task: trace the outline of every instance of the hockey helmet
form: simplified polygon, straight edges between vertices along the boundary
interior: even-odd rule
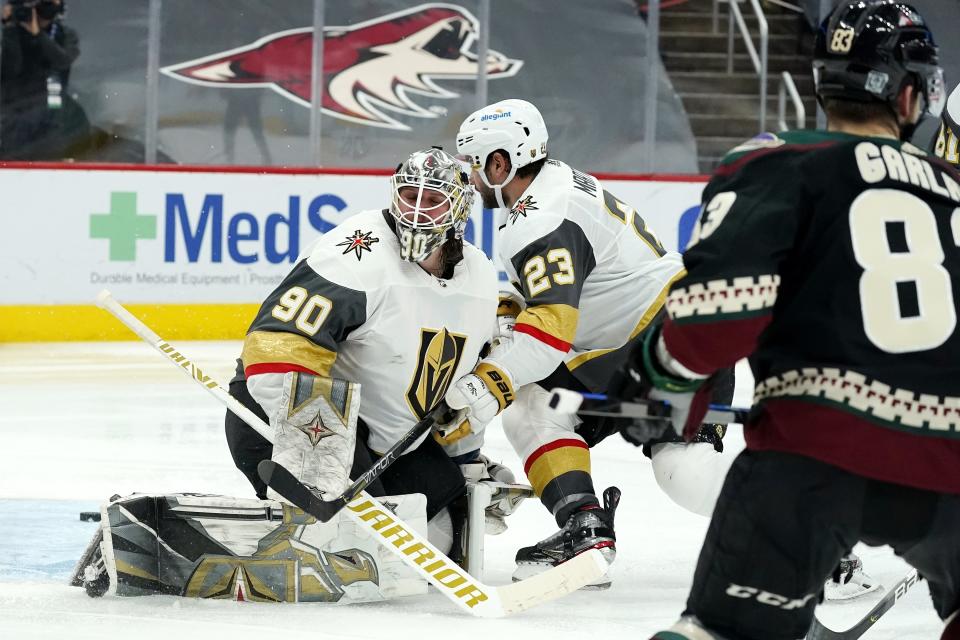
[[[511,181],[517,169],[547,157],[548,132],[542,116],[536,107],[529,102],[518,99],[508,99],[486,106],[467,117],[461,125],[457,135],[457,152],[468,157],[473,169],[477,171],[486,185],[491,188],[502,187]],[[483,170],[490,154],[501,149],[509,156],[512,165],[510,173],[506,180],[499,185],[490,185]]]
[[[813,66],[817,97],[821,102],[827,98],[858,102],[879,102],[892,106],[904,83],[912,77],[923,99],[922,111],[938,117],[945,101],[943,73],[939,65],[938,48],[926,23],[918,11],[909,4],[895,0],[848,0],[839,5],[822,23],[817,33]]]
[[[397,169],[391,179],[392,198],[390,212],[395,222],[394,229],[400,243],[402,260],[420,262],[449,240],[462,238],[473,204],[474,191],[462,164],[454,157],[438,148],[432,148],[413,152]]]

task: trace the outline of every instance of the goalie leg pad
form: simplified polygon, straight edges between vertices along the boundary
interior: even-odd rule
[[[285,467],[300,481],[319,490],[326,495],[339,495],[350,483],[349,473],[352,467],[357,433],[357,423],[360,400],[360,384],[299,372],[288,372],[284,377],[280,411],[274,423],[275,435],[272,459]]]
[[[375,601],[425,593],[427,582],[344,513],[323,524],[301,510],[281,502],[188,494],[161,496],[135,495],[115,500],[103,508],[101,554],[87,568],[84,584],[88,592],[100,584],[100,591],[121,596],[163,594],[202,598],[271,602],[300,602]],[[425,501],[420,494],[386,497],[395,514],[421,534],[426,530]]]

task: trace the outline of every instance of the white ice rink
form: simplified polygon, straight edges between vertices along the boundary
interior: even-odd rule
[[[624,491],[617,517],[618,552],[612,589],[604,592],[581,592],[508,619],[483,620],[467,617],[437,593],[390,602],[358,605],[292,604],[277,605],[193,600],[169,596],[89,599],[82,590],[64,584],[96,525],[79,521],[78,511],[95,509],[112,494],[198,492],[253,497],[245,478],[234,468],[223,437],[221,406],[143,343],[79,343],[0,346],[0,640],[134,638],[138,640],[245,639],[279,638],[298,631],[305,638],[485,638],[536,640],[641,640],[674,620],[683,607],[707,521],[674,505],[657,487],[648,462],[636,448],[613,436],[593,450],[593,471],[598,491],[613,483]],[[537,502],[527,501],[509,521],[510,529],[500,537],[487,537],[486,583],[508,583],[516,548],[534,542],[554,530],[553,520]],[[867,633],[866,640],[914,640],[938,638],[940,629],[925,584],[919,584]],[[180,349],[224,384],[229,379],[240,343],[183,342]],[[889,586],[904,575],[907,567],[887,549],[858,549],[874,578]],[[821,606],[817,613],[833,628],[845,628],[869,609],[879,596],[872,595],[852,603]],[[499,429],[490,429],[486,453],[520,472],[520,465]],[[735,429],[728,437],[728,449],[742,448],[742,435]]]

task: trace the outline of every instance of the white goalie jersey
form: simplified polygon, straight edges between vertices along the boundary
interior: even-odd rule
[[[401,260],[398,241],[381,210],[369,210],[357,214],[321,237],[306,256],[264,302],[245,339],[242,362],[251,392],[270,417],[280,410],[281,378],[290,371],[300,371],[359,383],[362,387],[359,415],[369,428],[368,447],[383,454],[442,398],[451,383],[472,370],[484,346],[491,340],[495,324],[498,290],[496,271],[489,259],[476,247],[464,242],[464,257],[449,280],[433,277],[416,264]]]
[[[627,349],[622,349],[646,327],[661,309],[670,282],[683,271],[680,254],[666,251],[638,213],[605,190],[598,179],[554,159],[548,159],[535,179],[512,207],[499,237],[499,255],[513,285],[518,304],[514,340],[494,350],[487,360],[509,372],[516,387],[546,379],[561,363],[589,389],[602,391]]]

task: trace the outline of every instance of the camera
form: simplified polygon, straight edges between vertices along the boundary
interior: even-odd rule
[[[32,20],[34,8],[36,10],[38,19],[52,20],[64,11],[64,6],[62,2],[58,4],[52,0],[11,0],[12,12],[12,17],[15,22],[28,22]]]

